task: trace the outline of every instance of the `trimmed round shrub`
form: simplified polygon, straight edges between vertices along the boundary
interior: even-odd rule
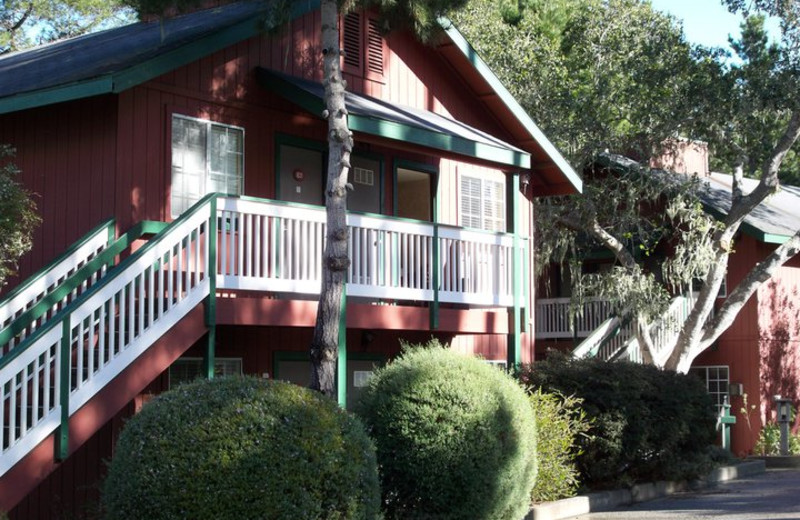
[[[401,357],[375,373],[360,399],[358,411],[376,442],[384,507],[387,518],[464,519],[478,520],[489,519],[505,520],[522,518],[530,506],[530,492],[536,479],[535,422],[532,408],[525,392],[512,377],[478,359],[458,354],[441,347],[423,348],[418,347],[406,351]]]
[[[140,518],[147,519],[374,519],[380,516],[380,496],[374,446],[357,418],[340,409],[335,402],[307,389],[286,383],[236,376],[209,381],[199,380],[163,394],[148,404],[128,422],[121,435],[102,491],[102,504],[108,520]]]

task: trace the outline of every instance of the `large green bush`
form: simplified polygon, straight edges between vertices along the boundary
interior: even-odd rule
[[[478,359],[461,355],[437,346],[407,349],[403,355],[376,373],[362,395],[358,410],[376,443],[384,504],[388,518],[427,519],[514,520],[523,517],[530,505],[530,492],[536,478],[535,419],[527,395],[512,377]]]
[[[333,401],[307,389],[284,383],[252,378],[237,377],[197,382],[181,386],[156,398],[128,423],[122,433],[103,488],[102,503],[108,519],[287,519],[374,519],[380,516],[380,497],[374,447],[357,418],[344,412]]]
[[[715,439],[715,409],[704,385],[695,377],[659,370],[655,367],[625,362],[610,363],[595,359],[576,360],[560,355],[551,355],[548,359],[523,368],[520,373],[521,380],[532,387],[578,397],[583,400],[583,408],[592,424],[589,436],[582,439],[582,453],[577,460],[582,482],[593,489],[653,480],[693,478],[708,470],[712,464],[710,447]]]
[[[538,476],[530,498],[536,503],[561,499],[574,496],[580,484],[579,473],[575,462],[580,453],[580,443],[585,441],[591,425],[581,407],[583,400],[557,393],[548,393],[538,389],[533,392],[530,397],[535,414],[537,430],[537,446]]]

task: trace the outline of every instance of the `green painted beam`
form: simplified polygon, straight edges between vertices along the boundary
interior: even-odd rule
[[[113,89],[113,79],[111,75],[101,77],[48,89],[28,92],[0,99],[0,114],[9,113],[52,104],[111,93]]]
[[[507,193],[506,197],[507,203],[507,231],[513,235],[512,270],[513,304],[511,310],[507,348],[507,366],[509,370],[516,370],[521,364],[522,303],[524,294],[523,285],[524,280],[522,251],[519,233],[520,208],[521,204],[520,182],[519,174],[509,176],[506,185]]]
[[[340,312],[338,342],[337,367],[337,375],[336,379],[337,385],[337,399],[339,404],[342,408],[346,408],[347,400],[347,327],[346,321],[347,313],[347,307],[346,284],[344,284],[340,304]]]
[[[516,168],[530,169],[531,165],[531,158],[529,153],[522,150],[493,145],[489,143],[474,141],[468,138],[445,132],[439,132],[373,115],[358,114],[352,107],[348,116],[348,124],[351,131],[364,133],[387,139],[400,141],[464,156],[488,161]],[[299,86],[287,78],[266,69],[258,69],[256,73],[262,86],[278,94],[319,118],[324,110],[324,100],[318,95]]]
[[[60,386],[58,390],[59,394],[60,414],[60,423],[55,440],[55,459],[59,461],[65,460],[68,456],[69,442],[69,408],[70,390],[71,386],[70,381],[71,372],[70,368],[71,354],[69,316],[66,316],[62,322],[62,336],[59,347],[60,349],[60,362],[59,371]]]
[[[144,221],[139,223],[79,269],[56,289],[13,321],[8,327],[0,331],[0,345],[6,344],[14,337],[25,330],[36,320],[51,310],[54,306],[86,281],[104,266],[112,263],[114,258],[131,245],[133,241],[164,228],[167,224],[159,222]],[[5,366],[6,361],[11,358],[12,352],[0,359],[0,367]],[[33,335],[28,340],[32,340]]]
[[[475,141],[452,134],[437,132],[401,123],[351,113],[348,117],[349,126],[351,130],[365,133],[388,139],[397,140],[443,151],[514,167],[528,169],[531,165],[530,155],[526,152]]]
[[[6,295],[0,302],[0,307],[12,299],[45,276],[57,265],[62,262],[90,240],[104,228],[107,232],[107,244],[111,244],[115,238],[115,225],[116,221],[114,218],[110,218],[96,226],[82,237],[69,246],[63,253],[43,267]]]
[[[210,217],[207,223],[208,229],[209,265],[208,267],[209,283],[209,295],[206,302],[205,317],[206,325],[208,329],[206,347],[203,359],[203,374],[206,379],[214,379],[215,363],[216,331],[216,300],[217,278],[217,246],[218,232],[217,205],[218,197],[214,196],[209,200],[210,208]]]

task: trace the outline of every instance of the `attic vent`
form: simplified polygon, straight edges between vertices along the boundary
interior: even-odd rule
[[[371,186],[375,185],[374,184],[374,171],[372,170],[358,167],[354,167],[353,178],[354,183],[359,184]]]
[[[378,74],[383,74],[383,41],[379,24],[377,20],[373,19],[368,19],[367,34],[368,38],[367,59],[367,66],[369,71]]]
[[[361,14],[357,12],[353,12],[346,15],[344,19],[343,44],[345,53],[344,62],[347,65],[356,68],[360,68],[361,56]]]

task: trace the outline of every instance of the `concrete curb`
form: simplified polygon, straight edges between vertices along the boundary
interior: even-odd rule
[[[706,488],[718,483],[745,477],[762,473],[766,471],[766,463],[762,460],[750,460],[736,465],[717,468],[704,478],[690,482],[660,482],[635,485],[630,489],[616,490],[592,493],[562,500],[544,503],[533,506],[524,520],[559,520],[592,512],[605,511],[624,505],[656,499],[689,489],[694,490]]]
[[[767,468],[785,469],[790,468],[800,468],[800,456],[795,455],[793,456],[755,456],[750,458],[750,460],[763,460],[766,464]]]

